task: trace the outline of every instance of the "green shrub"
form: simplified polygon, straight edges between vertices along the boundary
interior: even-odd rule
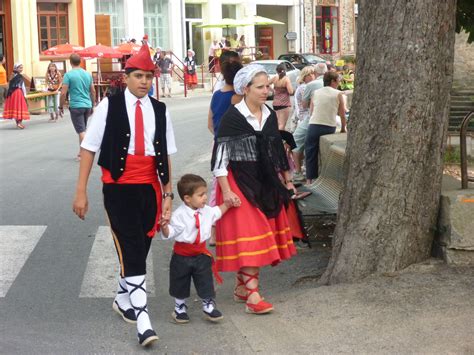
[[[458,146],[448,145],[445,152],[444,157],[444,163],[459,164],[460,164],[461,160],[460,153],[460,147]]]

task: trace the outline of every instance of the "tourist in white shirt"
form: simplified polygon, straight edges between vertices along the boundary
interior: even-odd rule
[[[192,278],[198,295],[202,300],[203,311],[208,320],[215,322],[223,318],[221,312],[217,310],[215,302],[215,293],[213,281],[213,271],[218,283],[223,282],[215,269],[213,255],[206,249],[206,242],[211,236],[211,229],[214,223],[222,217],[232,205],[223,203],[219,206],[211,207],[206,205],[207,199],[207,188],[205,180],[201,177],[193,174],[185,174],[178,182],[177,187],[179,195],[183,203],[173,214],[169,223],[163,221],[161,225],[161,232],[163,239],[175,239],[173,254],[170,263],[170,284],[169,291],[171,296],[175,298],[175,308],[172,316],[175,322],[181,324],[190,322],[187,312],[186,298],[190,297],[190,287]]]

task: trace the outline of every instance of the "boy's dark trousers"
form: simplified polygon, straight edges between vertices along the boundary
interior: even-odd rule
[[[170,264],[170,285],[169,292],[172,297],[180,299],[187,299],[190,295],[191,278],[192,278],[198,295],[201,299],[215,298],[215,293],[213,281],[212,264],[212,260],[210,256],[202,254],[195,256],[184,256],[173,253]]]

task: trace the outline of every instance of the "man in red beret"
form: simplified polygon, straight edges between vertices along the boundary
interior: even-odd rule
[[[113,303],[113,309],[127,322],[137,324],[139,344],[146,346],[159,339],[150,324],[147,306],[146,281],[146,260],[152,239],[159,227],[160,218],[166,221],[170,220],[173,195],[171,181],[171,166],[169,156],[177,151],[175,144],[174,134],[168,110],[164,104],[147,95],[152,85],[154,65],[150,57],[148,45],[144,44],[139,52],[128,60],[125,67],[126,90],[108,98],[104,98],[96,108],[81,146],[81,162],[73,209],[80,219],[84,219],[88,209],[87,184],[96,151],[100,151],[98,162],[102,170],[102,177],[104,202],[120,264],[118,291]]]

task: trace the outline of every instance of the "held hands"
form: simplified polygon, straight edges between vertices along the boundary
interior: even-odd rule
[[[241,205],[241,201],[239,197],[231,190],[228,190],[223,193],[224,203],[225,203],[227,207],[238,207]]]
[[[169,234],[169,220],[167,220],[163,218],[161,218],[160,221],[160,228],[163,236],[167,238],[168,238]]]
[[[172,203],[171,198],[165,198],[163,201],[163,209],[160,221],[160,228],[163,236],[167,238],[168,238],[169,234],[169,224],[171,217],[171,207]]]
[[[168,224],[171,218],[172,200],[169,198],[165,198],[163,201],[162,216],[161,221],[166,223],[167,224]]]
[[[297,191],[292,181],[287,181],[285,185],[288,190],[292,190],[296,195]]]

